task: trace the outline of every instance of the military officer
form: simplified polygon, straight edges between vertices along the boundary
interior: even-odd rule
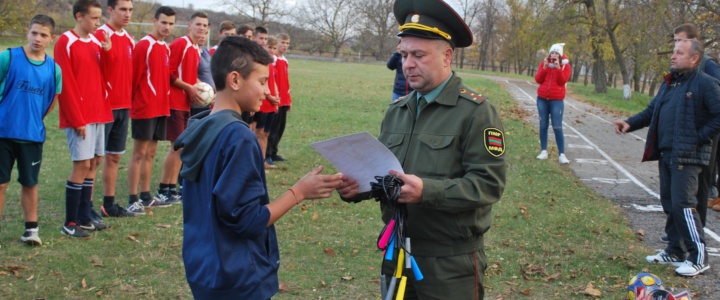
[[[404,299],[481,299],[485,296],[482,283],[486,266],[483,239],[491,224],[491,206],[500,200],[505,187],[506,173],[505,137],[500,117],[495,109],[486,99],[463,84],[462,80],[450,69],[455,48],[471,46],[474,37],[465,23],[451,7],[441,0],[397,0],[394,4],[394,15],[400,26],[400,52],[403,58],[403,71],[410,85],[415,91],[390,104],[382,123],[379,140],[394,153],[403,166],[404,174],[390,171],[404,181],[398,202],[407,205],[407,235],[412,241],[412,254],[425,277],[419,280],[409,273]],[[354,202],[371,197],[368,193],[358,193],[359,184],[353,179],[345,177],[342,185],[337,189],[343,200]],[[396,266],[394,261],[383,260],[382,273],[391,277]],[[381,208],[384,222],[388,222],[394,210],[384,204]]]

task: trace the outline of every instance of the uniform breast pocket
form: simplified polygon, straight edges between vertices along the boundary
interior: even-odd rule
[[[422,134],[417,137],[421,147],[417,153],[418,157],[415,163],[418,170],[422,174],[438,177],[446,177],[450,169],[459,154],[455,145],[456,136],[436,135]]]

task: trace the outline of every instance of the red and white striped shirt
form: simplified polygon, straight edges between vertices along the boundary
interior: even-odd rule
[[[198,69],[200,61],[200,49],[189,36],[184,36],[173,41],[170,45],[170,67],[171,75],[188,84],[193,85],[198,82]],[[174,110],[190,111],[190,101],[183,90],[171,85],[170,102],[170,108]]]
[[[169,116],[170,102],[170,61],[169,63],[170,50],[168,46],[164,41],[160,41],[151,35],[147,35],[137,43],[133,53],[133,66],[134,70],[132,78],[132,88],[133,94],[130,115],[131,119],[145,119],[165,116]]]

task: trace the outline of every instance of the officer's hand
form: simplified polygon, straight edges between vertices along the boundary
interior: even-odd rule
[[[392,170],[390,172],[391,175],[397,175],[399,179],[405,182],[401,189],[400,197],[398,201],[400,203],[420,203],[422,199],[423,185],[422,179],[415,175],[405,174]]]
[[[82,137],[83,141],[86,137],[86,126],[82,126],[80,127],[74,128],[74,130],[78,136]]]
[[[630,128],[630,125],[626,122],[623,120],[616,120],[618,121],[614,121],[613,124],[615,128],[615,132],[618,134],[623,134],[628,132]]]
[[[356,180],[349,177],[341,173],[342,177],[341,182],[337,187],[336,190],[341,197],[345,199],[349,199],[354,197],[358,195],[359,184]]]

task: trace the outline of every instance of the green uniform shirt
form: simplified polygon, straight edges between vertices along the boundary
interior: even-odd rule
[[[500,200],[504,190],[506,166],[503,126],[495,108],[483,98],[464,86],[461,79],[453,74],[437,97],[420,112],[416,120],[417,102],[417,92],[413,92],[390,105],[383,121],[378,139],[393,152],[401,163],[405,173],[419,176],[423,182],[423,192],[421,204],[408,205],[408,234],[411,239],[413,256],[451,256],[470,253],[483,248],[482,236],[491,226],[491,206]],[[383,208],[383,220],[388,223],[392,213],[392,208]]]

